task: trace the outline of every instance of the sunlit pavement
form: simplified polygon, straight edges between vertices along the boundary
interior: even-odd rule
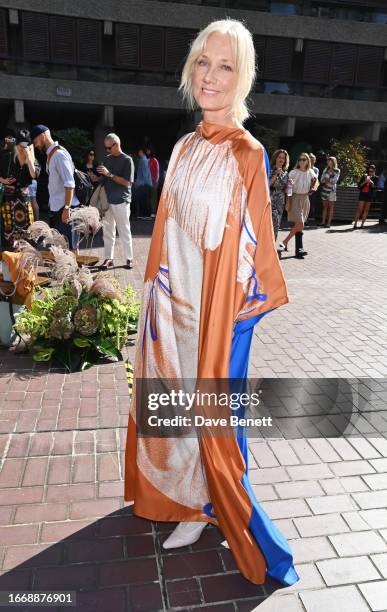
[[[0,563],[0,590],[76,591],[79,611],[172,610],[250,611],[257,607],[260,612],[387,610],[387,382],[387,269],[386,226],[381,229],[371,221],[364,230],[352,231],[349,225],[333,226],[330,231],[312,227],[305,229],[304,245],[309,254],[304,260],[296,260],[290,250],[282,257],[291,303],[266,316],[256,328],[252,350],[250,377],[295,379],[293,386],[278,380],[277,422],[288,425],[273,436],[251,439],[250,479],[265,510],[290,541],[301,581],[292,588],[284,588],[270,579],[261,587],[253,586],[239,575],[230,551],[222,545],[223,538],[217,528],[207,528],[199,542],[191,547],[162,554],[161,543],[172,524],[154,524],[131,515],[131,507],[122,500],[123,455],[128,411],[128,389],[123,364],[101,364],[84,373],[67,375],[58,369],[36,366],[28,356],[0,351]],[[150,221],[135,221],[135,267],[132,271],[119,267],[124,258],[117,257],[116,277],[140,289],[149,245]],[[296,392],[304,378],[307,392],[324,408],[317,411]],[[357,403],[348,403],[348,381],[365,377],[357,391]],[[336,404],[327,415],[323,403],[332,394],[332,384],[337,386]],[[313,438],[302,435],[306,417],[319,430]],[[321,379],[338,379],[323,386]],[[133,346],[126,353],[133,359]]]

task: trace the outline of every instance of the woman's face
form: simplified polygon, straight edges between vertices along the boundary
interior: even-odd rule
[[[308,160],[306,156],[301,154],[298,160],[298,168],[301,170],[306,171],[308,167]]]
[[[283,168],[286,162],[286,158],[284,153],[281,153],[277,156],[276,161],[276,167],[279,168]]]
[[[16,145],[16,152],[20,159],[25,159],[26,155],[26,148],[19,145]]]
[[[232,107],[235,96],[237,83],[237,76],[230,38],[228,35],[214,33],[208,37],[206,46],[202,53],[198,58],[195,64],[193,76],[193,93],[195,100],[200,108],[204,111],[206,111],[224,116],[228,115]]]
[[[333,169],[333,160],[331,160],[329,159],[327,163],[327,167],[331,169]]]

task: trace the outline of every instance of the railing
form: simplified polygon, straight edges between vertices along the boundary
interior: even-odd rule
[[[27,61],[22,58],[5,58],[0,56],[0,71],[5,74],[32,77],[107,83],[176,87],[179,81],[179,69],[174,72],[162,71],[151,72],[140,69],[130,69],[114,66],[79,66],[50,62]],[[339,83],[310,83],[290,80],[283,82],[258,79],[255,86],[255,92],[276,95],[315,97],[332,99],[351,99],[368,101],[387,102],[387,87],[377,88],[339,85]],[[67,92],[58,93],[59,97]]]

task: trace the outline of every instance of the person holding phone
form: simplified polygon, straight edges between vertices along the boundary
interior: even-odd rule
[[[92,183],[94,191],[102,179],[102,177],[98,174],[97,167],[98,165],[95,160],[95,154],[94,147],[86,151],[84,158],[84,164],[80,168],[80,170],[86,173],[89,177]]]
[[[116,231],[118,231],[122,244],[127,268],[133,268],[133,248],[130,221],[132,188],[134,180],[134,164],[132,158],[123,152],[119,136],[114,133],[110,133],[105,136],[104,143],[106,156],[102,164],[97,165],[96,171],[101,175],[109,206],[103,218],[104,261],[100,266],[105,269],[114,267],[114,257],[116,237]]]
[[[33,208],[31,202],[29,188],[34,180],[38,178],[40,171],[40,165],[36,159],[28,130],[21,130],[15,139],[9,139],[5,142],[7,147],[2,153],[0,160],[0,182],[3,186],[2,219],[2,247],[12,248],[15,241],[21,237],[23,233],[34,220]]]
[[[363,228],[368,216],[371,204],[374,200],[374,192],[375,192],[377,183],[376,170],[375,166],[371,164],[367,168],[366,172],[361,177],[358,184],[359,192],[359,198],[353,226],[353,230],[358,228],[357,222],[361,219],[361,228]]]

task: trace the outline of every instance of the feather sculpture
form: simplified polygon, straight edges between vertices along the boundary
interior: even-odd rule
[[[42,242],[43,245],[53,245],[67,249],[69,245],[66,237],[58,232],[57,230],[52,228],[46,223],[42,221],[36,221],[30,225],[27,231],[29,238],[36,242]]]
[[[101,226],[100,214],[97,208],[92,206],[88,207],[78,207],[71,212],[71,221],[73,225],[73,229],[79,232],[83,237],[87,239],[90,235],[95,236]]]
[[[51,228],[51,241],[47,244],[60,247],[63,249],[68,249],[69,247],[68,239],[62,234],[57,230],[53,228]]]
[[[72,279],[77,276],[78,268],[76,257],[73,253],[58,246],[51,246],[50,249],[55,261],[51,263],[52,269],[52,275],[54,279],[60,283],[67,282],[71,282]]]
[[[104,298],[117,299],[122,301],[122,292],[120,286],[118,282],[111,274],[102,272],[97,274],[92,285],[90,289],[90,294],[99,296],[103,299]]]
[[[38,266],[44,266],[44,261],[40,252],[28,242],[24,240],[20,239],[15,242],[14,246],[17,251],[21,253],[20,266],[24,268],[34,268]]]
[[[88,268],[84,267],[79,268],[78,278],[79,282],[89,291],[92,285],[94,280],[91,272]]]
[[[29,237],[36,242],[40,241],[51,240],[51,229],[48,224],[42,221],[36,221],[30,225],[27,231]]]

